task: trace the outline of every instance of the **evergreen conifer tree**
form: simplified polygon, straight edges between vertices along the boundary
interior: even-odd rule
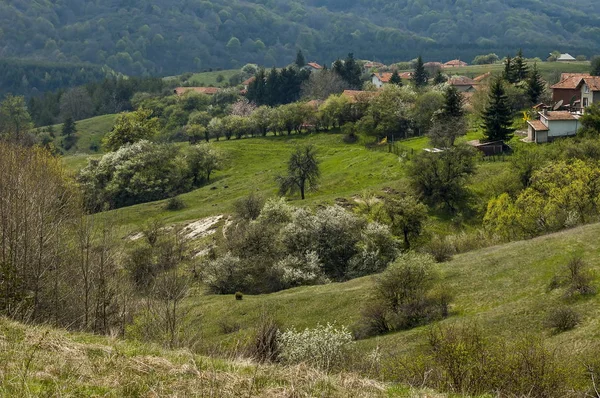
[[[433,81],[435,85],[439,85],[444,83],[447,81],[446,77],[442,74],[441,70],[438,70],[435,76]]]
[[[513,60],[512,64],[513,74],[513,79],[515,83],[523,81],[527,79],[529,74],[529,69],[525,60],[521,49],[520,48],[516,56]]]
[[[505,92],[502,79],[496,79],[492,84],[490,88],[490,92],[487,106],[482,115],[483,121],[483,125],[481,126],[484,130],[487,140],[490,141],[507,140],[511,138],[514,131],[512,127],[512,114],[509,103],[508,97]]]
[[[442,108],[443,115],[447,117],[462,117],[464,114],[463,106],[464,98],[460,92],[453,86],[449,86],[444,93],[444,104]]]
[[[515,81],[514,67],[512,58],[509,56],[507,56],[504,65],[503,79],[510,83],[514,83]]]
[[[74,121],[72,117],[69,116],[64,120],[61,132],[61,135],[64,136],[69,137],[76,133],[76,126]]]
[[[302,52],[302,50],[298,50],[295,62],[296,65],[300,68],[304,67],[306,64],[305,58]]]
[[[394,71],[390,79],[390,83],[398,86],[402,86],[402,81],[397,71]]]
[[[258,105],[263,105],[266,103],[265,92],[265,76],[266,78],[265,70],[261,68],[256,74],[253,82],[249,84],[248,91],[246,96],[249,101],[254,103]]]
[[[418,88],[426,86],[428,81],[428,77],[427,72],[424,67],[424,64],[421,56],[419,56],[417,60],[417,63],[414,70],[413,81],[416,87]]]
[[[352,88],[357,89],[362,86],[361,81],[361,67],[357,64],[355,59],[353,53],[349,53],[344,63],[344,76],[343,76],[350,86]]]
[[[527,80],[527,94],[532,104],[537,104],[541,95],[545,92],[545,86],[540,73],[535,62],[532,71],[531,71]]]

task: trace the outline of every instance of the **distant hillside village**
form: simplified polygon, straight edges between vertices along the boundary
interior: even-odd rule
[[[551,141],[556,138],[575,135],[580,127],[579,120],[586,108],[600,99],[600,78],[587,73],[562,73],[557,83],[551,85],[540,79],[546,94],[544,101],[533,105],[527,125],[527,135],[522,139],[526,142],[541,143]],[[472,72],[485,70],[485,65],[472,65],[476,67],[469,70],[469,64],[459,59],[455,59],[444,62],[421,62],[421,66],[425,71],[429,82],[433,85],[441,84],[455,88],[463,96],[465,107],[472,107],[473,98],[478,91],[488,88],[493,77],[499,70],[491,70],[478,74]],[[352,103],[356,103],[361,98],[371,97],[386,86],[393,84],[401,85],[410,83],[415,77],[416,62],[387,65],[372,61],[355,61],[350,53],[350,60],[360,72],[361,82],[350,88],[346,88],[340,93]],[[344,74],[343,68],[349,60],[337,61],[328,67],[315,62],[304,62],[301,58],[297,63],[296,67],[299,82],[310,81],[309,76],[314,73],[340,69],[340,75]],[[237,85],[240,94],[246,96],[252,101],[252,86],[256,87],[259,73],[265,85],[269,85],[269,73],[274,73],[274,69],[270,72],[258,72]],[[230,88],[202,87],[176,87],[173,92],[179,96],[191,91],[211,95]],[[568,53],[555,53],[550,54],[549,61],[560,63],[578,61]],[[480,57],[490,57],[489,64],[502,62],[506,65],[511,62],[510,57],[501,62],[495,54]],[[313,100],[308,103],[313,108],[318,109],[323,103],[327,96]],[[407,70],[410,65],[412,70]]]

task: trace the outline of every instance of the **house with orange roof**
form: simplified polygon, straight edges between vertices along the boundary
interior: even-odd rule
[[[321,70],[323,69],[323,67],[317,63],[313,62],[309,62],[302,68],[311,72]]]
[[[451,68],[468,66],[469,65],[465,62],[458,59],[456,59],[447,62],[443,64],[442,68]]]
[[[389,73],[373,73],[371,76],[373,85],[378,88],[382,88],[384,85],[389,83],[393,74],[394,73]],[[406,80],[412,79],[413,72],[404,72],[399,74],[399,78]]]
[[[572,113],[568,111],[549,111],[545,110],[538,113],[539,119],[528,121],[528,132],[527,141],[531,142],[540,143],[549,142],[557,138],[572,136],[576,135],[577,131],[580,128],[579,119],[581,115]]]
[[[244,90],[246,90],[247,91],[250,85],[251,84],[257,79],[255,78],[257,77],[253,76],[242,82],[243,87],[244,85]]]
[[[483,74],[475,77],[472,79],[477,83],[483,83],[488,80],[491,76],[491,72],[487,72]]]
[[[563,74],[564,79],[552,86],[552,97],[554,102],[562,101],[565,104],[579,104],[583,109],[600,100],[600,77],[594,76],[587,74]]]

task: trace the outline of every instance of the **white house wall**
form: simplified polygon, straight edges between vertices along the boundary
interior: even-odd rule
[[[579,126],[578,120],[555,121],[549,120],[549,126],[548,137],[555,137],[568,136],[575,135]]]

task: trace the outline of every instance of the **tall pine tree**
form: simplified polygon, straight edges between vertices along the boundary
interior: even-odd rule
[[[531,103],[534,105],[538,103],[540,96],[544,93],[545,89],[545,85],[537,66],[534,62],[533,68],[529,74],[527,81],[527,94],[529,98]]]
[[[394,71],[391,76],[390,81],[390,83],[398,86],[402,86],[402,81],[397,71]]]
[[[527,79],[529,74],[529,69],[525,60],[521,49],[520,48],[517,54],[512,63],[513,75],[514,82],[518,83]]]
[[[306,64],[305,58],[302,52],[302,50],[298,50],[295,62],[296,65],[300,68],[304,67]]]
[[[266,104],[265,89],[265,79],[266,77],[265,70],[261,68],[258,71],[255,76],[255,79],[250,83],[248,87],[248,91],[246,96],[249,101],[254,103],[258,105],[262,105]]]
[[[76,126],[73,118],[69,116],[64,120],[61,132],[61,135],[64,136],[69,137],[76,133]]]
[[[510,83],[515,83],[515,77],[513,61],[511,57],[507,55],[504,65],[503,79]]]
[[[442,108],[443,116],[448,117],[463,117],[464,113],[463,107],[464,99],[463,95],[453,86],[449,86],[444,93],[444,104]]]
[[[509,140],[515,131],[512,127],[512,114],[508,98],[505,92],[502,79],[497,79],[491,84],[487,107],[482,114],[483,122],[482,127],[488,141]]]
[[[419,56],[417,60],[417,63],[414,70],[413,81],[415,86],[418,88],[426,86],[428,81],[428,75],[426,70],[425,69],[423,61],[421,56]]]

